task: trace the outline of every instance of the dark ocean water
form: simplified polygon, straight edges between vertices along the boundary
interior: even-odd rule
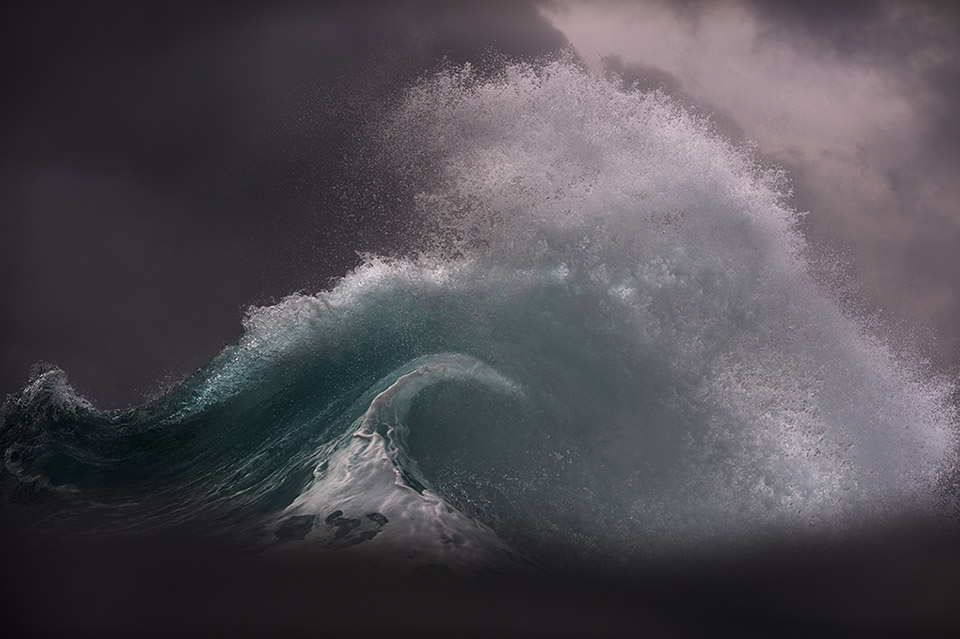
[[[297,567],[297,578],[335,593],[338,575],[363,591],[368,577],[380,595],[409,578],[466,580],[486,596],[507,592],[514,576],[539,584],[568,583],[587,573],[613,582],[656,573],[678,558],[728,556],[772,544],[815,545],[918,521],[937,530],[956,474],[957,422],[952,383],[892,347],[870,322],[845,309],[843,293],[827,284],[832,264],[804,242],[781,170],[759,164],[749,148],[733,145],[664,95],[625,90],[562,59],[539,65],[510,64],[496,76],[479,78],[468,67],[447,69],[420,81],[376,127],[382,158],[415,187],[420,236],[406,258],[371,256],[329,290],[249,310],[242,337],[199,371],[141,407],[102,412],[74,392],[60,369],[38,366],[29,384],[2,406],[0,493],[6,526],[18,540],[55,537],[90,545],[90,574],[102,569],[115,597],[118,583],[139,580],[101,561],[118,541],[142,550],[160,538],[184,540],[193,573],[224,572],[218,551]],[[566,591],[548,609],[570,597],[585,605],[585,619],[610,617],[618,630],[630,621],[617,597],[587,601]],[[648,604],[636,627],[681,631]],[[666,578],[650,601],[662,603],[685,588]],[[78,573],[49,557],[55,575]],[[191,595],[178,605],[210,610]],[[279,617],[303,610],[286,599]],[[728,570],[713,563],[706,584]],[[253,581],[246,572],[223,581]]]

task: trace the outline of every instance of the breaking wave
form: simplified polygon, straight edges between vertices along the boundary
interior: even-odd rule
[[[198,372],[162,396],[138,408],[101,412],[74,393],[56,367],[39,367],[29,384],[3,405],[1,498],[25,530],[61,528],[92,536],[197,525],[234,530],[273,551],[375,552],[414,565],[497,567],[532,563],[557,569],[584,561],[622,567],[662,553],[740,542],[759,536],[841,531],[938,509],[937,486],[956,466],[956,410],[949,402],[952,384],[895,355],[814,276],[810,249],[797,229],[799,215],[786,204],[788,181],[661,93],[629,91],[562,58],[541,64],[508,63],[497,74],[481,76],[468,67],[445,68],[419,82],[376,127],[384,164],[414,187],[417,237],[406,258],[371,257],[331,289],[249,311],[243,336]]]

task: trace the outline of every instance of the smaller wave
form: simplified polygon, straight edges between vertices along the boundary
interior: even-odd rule
[[[321,447],[313,481],[275,521],[275,536],[282,541],[297,540],[310,543],[313,548],[344,549],[364,545],[364,550],[376,552],[379,557],[408,560],[415,566],[440,564],[448,568],[493,566],[517,558],[488,526],[462,513],[435,492],[408,452],[406,419],[415,400],[424,389],[445,382],[482,384],[486,388],[508,395],[521,395],[522,387],[479,360],[466,354],[444,353],[420,357],[382,379],[378,387],[395,380],[375,396],[366,411],[340,438]]]

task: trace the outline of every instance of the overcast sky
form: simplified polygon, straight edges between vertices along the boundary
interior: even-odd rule
[[[0,25],[0,204],[1,394],[13,393],[26,381],[31,363],[46,359],[66,369],[75,385],[102,406],[128,405],[202,365],[239,334],[243,308],[301,290],[316,291],[357,264],[356,250],[396,251],[403,234],[404,186],[371,172],[363,125],[415,78],[446,56],[455,61],[481,61],[491,49],[530,57],[570,45],[591,69],[672,93],[712,119],[732,139],[751,142],[764,160],[783,164],[795,184],[795,205],[810,212],[805,231],[817,247],[843,249],[867,303],[939,344],[927,350],[942,368],[960,362],[960,79],[960,13],[948,3],[884,2],[709,2],[219,3],[30,4],[4,12]]]

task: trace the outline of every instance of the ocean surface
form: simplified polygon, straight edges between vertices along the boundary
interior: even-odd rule
[[[63,370],[38,364],[28,384],[2,406],[0,492],[5,525],[25,537],[55,533],[92,541],[176,533],[230,537],[246,554],[281,557],[324,556],[388,563],[399,574],[428,570],[487,575],[568,575],[585,568],[627,575],[656,559],[747,547],[767,539],[837,538],[907,519],[937,519],[946,508],[945,485],[957,467],[957,409],[950,401],[954,383],[903,352],[877,322],[857,311],[835,261],[808,245],[799,229],[803,216],[789,206],[789,177],[661,92],[641,92],[586,72],[563,56],[543,63],[509,63],[492,75],[453,65],[426,76],[371,125],[383,161],[416,193],[413,242],[403,256],[364,255],[363,264],[326,290],[247,311],[241,338],[196,372],[140,407],[100,411],[72,389]]]

